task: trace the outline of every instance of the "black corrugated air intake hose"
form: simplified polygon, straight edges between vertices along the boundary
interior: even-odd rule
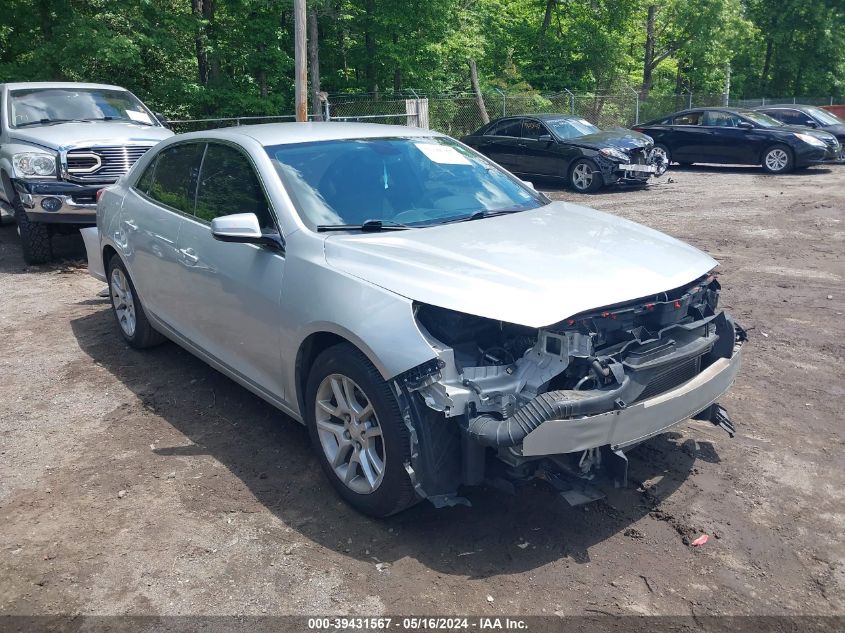
[[[546,421],[601,413],[625,406],[624,394],[631,383],[629,377],[625,376],[621,385],[614,389],[590,395],[593,392],[564,390],[546,392],[535,397],[508,418],[500,419],[491,414],[485,413],[468,419],[465,431],[469,437],[483,445],[494,447],[510,447],[521,443],[526,436]]]

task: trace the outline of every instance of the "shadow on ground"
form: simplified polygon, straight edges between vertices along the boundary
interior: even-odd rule
[[[641,534],[626,528],[653,510],[687,479],[699,452],[691,441],[679,447],[678,435],[664,434],[631,452],[630,488],[608,491],[608,500],[571,509],[549,486],[540,482],[529,484],[514,497],[485,487],[466,491],[473,506],[436,510],[426,502],[383,522],[366,518],[340,502],[321,472],[303,427],[172,343],[142,352],[129,349],[120,338],[105,299],[102,309],[70,323],[81,349],[136,394],[144,406],[124,405],[110,414],[115,433],[131,433],[131,425],[149,423],[150,410],[190,440],[193,445],[156,448],[150,459],[209,455],[239,478],[260,504],[307,538],[340,554],[369,562],[412,558],[443,574],[486,577],[535,569],[564,557],[581,564],[590,561],[590,548],[620,532],[635,539]],[[229,482],[228,486],[185,501],[188,510],[199,513],[222,512],[253,502]],[[660,481],[644,492],[635,483],[658,476]],[[714,459],[712,446],[705,446],[707,460]],[[171,464],[150,466],[170,470]]]
[[[69,263],[86,263],[86,254],[81,234],[77,231],[69,235],[57,235],[53,237],[53,243],[54,261],[48,264],[37,266],[30,266],[25,263],[21,254],[20,239],[17,233],[17,229],[12,218],[4,215],[0,224],[0,273],[14,274],[42,270],[48,271],[63,267]]]

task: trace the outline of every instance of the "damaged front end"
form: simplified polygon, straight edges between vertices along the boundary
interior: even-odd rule
[[[601,452],[615,455],[622,469],[614,474],[624,483],[624,451],[691,417],[707,419],[733,433],[732,424],[716,401],[733,382],[740,365],[740,350],[745,334],[726,313],[717,310],[720,287],[715,277],[707,276],[683,287],[659,295],[576,315],[562,322],[538,330],[420,304],[415,307],[419,327],[437,353],[437,359],[404,375],[396,384],[412,430],[428,437],[418,438],[419,459],[416,476],[422,481],[420,492],[449,496],[449,480],[475,485],[484,481],[487,456],[494,454],[512,469],[527,472],[545,458],[571,456],[584,474],[601,462]],[[428,418],[425,424],[412,424],[422,417]]]
[[[651,145],[627,149],[617,148],[607,148],[600,150],[594,159],[600,170],[605,183],[610,184],[644,184],[653,176],[659,177],[665,173],[668,167],[668,161],[664,152],[658,151]]]

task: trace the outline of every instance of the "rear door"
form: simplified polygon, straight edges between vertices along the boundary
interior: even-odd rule
[[[708,130],[702,125],[703,111],[692,111],[673,117],[669,132],[664,137],[664,142],[670,150],[673,160],[679,162],[706,162],[709,158],[707,154],[707,140]]]
[[[196,184],[204,143],[188,142],[169,146],[162,150],[126,196],[114,240],[121,248],[136,288],[146,308],[161,320],[178,331],[181,327],[177,317],[182,297],[176,274],[179,267],[177,245],[178,236],[184,217],[193,211]]]
[[[478,137],[477,149],[500,165],[511,171],[518,171],[518,167],[522,150],[520,143],[521,128],[522,122],[521,118],[510,118],[501,120],[489,128],[484,136]]]
[[[277,222],[257,173],[247,153],[238,146],[209,141],[204,157],[198,181],[195,212],[182,225],[178,242],[180,285],[182,289],[180,319],[185,324],[183,334],[207,353],[250,382],[275,395],[283,397],[285,380],[280,355],[280,302],[285,263],[284,255],[266,247],[253,244],[223,242],[212,237],[211,222],[216,217],[240,213],[255,213],[263,229],[279,231]]]

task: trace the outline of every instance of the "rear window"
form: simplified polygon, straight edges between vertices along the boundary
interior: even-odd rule
[[[701,121],[702,116],[702,112],[694,112],[692,113],[688,113],[674,117],[673,122],[674,125],[699,125]]]
[[[506,120],[493,125],[486,133],[486,135],[513,137],[520,137],[521,133],[522,122],[520,118],[515,120]]]
[[[151,198],[169,207],[187,214],[192,214],[194,210],[194,199],[200,162],[204,145],[200,143],[187,143],[165,148],[157,158],[155,170],[147,194]]]

